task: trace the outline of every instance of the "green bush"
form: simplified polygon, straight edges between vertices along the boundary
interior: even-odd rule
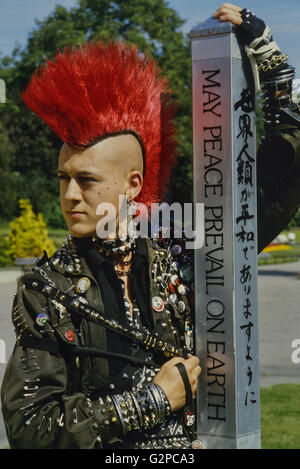
[[[10,255],[9,254],[9,246],[8,239],[3,237],[0,237],[0,267],[6,267],[12,264],[12,259]]]
[[[52,240],[49,238],[46,224],[41,213],[35,214],[28,199],[20,199],[19,204],[21,211],[21,215],[15,219],[10,224],[11,229],[8,236],[9,243],[9,252],[13,259],[25,257],[39,257],[43,255],[43,250],[46,250],[50,257],[55,251],[55,246]]]
[[[60,205],[60,200],[59,196],[57,196],[47,203],[43,210],[43,212],[44,218],[47,224],[50,228],[58,229],[62,229],[66,230],[67,229],[65,221],[63,217]]]

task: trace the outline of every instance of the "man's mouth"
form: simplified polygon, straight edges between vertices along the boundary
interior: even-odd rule
[[[72,217],[74,218],[79,217],[85,214],[83,213],[85,212],[75,211],[67,211],[67,214]]]

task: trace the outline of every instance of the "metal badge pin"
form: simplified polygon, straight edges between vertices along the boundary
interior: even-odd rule
[[[179,255],[182,251],[182,249],[180,245],[174,245],[171,249],[171,253],[174,257],[175,256]]]
[[[188,253],[184,252],[186,253],[182,253],[181,255],[181,259],[180,260],[184,263],[188,261],[189,260],[189,256]]]
[[[186,295],[189,291],[189,289],[186,285],[182,285],[182,284],[178,286],[178,292],[182,295]]]
[[[55,309],[58,311],[60,319],[63,319],[66,312],[66,308],[61,304],[56,301],[57,300],[53,300],[51,301]]]
[[[180,270],[180,275],[184,281],[189,282],[193,279],[193,269],[191,265],[189,264],[185,264],[187,265],[182,266]]]
[[[152,298],[152,305],[153,309],[157,312],[161,312],[164,308],[164,302],[161,297],[156,296]]]
[[[73,342],[75,337],[75,336],[74,332],[70,329],[66,331],[64,335],[66,339],[70,342]]]
[[[186,306],[184,302],[184,301],[179,301],[177,305],[177,308],[181,314],[182,313],[185,311],[186,308]]]
[[[185,424],[188,426],[192,426],[195,422],[195,414],[192,412],[190,411],[185,414]]]
[[[179,283],[179,278],[177,274],[175,274],[171,276],[171,281],[174,286],[178,286],[180,282]]]
[[[36,323],[41,327],[45,327],[49,318],[48,317],[46,313],[39,313],[36,318]]]
[[[76,288],[77,293],[82,294],[86,292],[89,288],[91,284],[90,279],[87,277],[82,277],[81,280],[80,278],[76,284],[75,290]]]

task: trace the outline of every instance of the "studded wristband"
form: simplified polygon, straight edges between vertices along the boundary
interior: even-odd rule
[[[152,383],[146,385],[144,388],[138,391],[125,391],[122,395],[118,394],[111,395],[109,399],[113,403],[124,435],[133,430],[147,430],[161,423],[170,415],[171,411],[170,405],[167,397],[163,390],[157,385]]]

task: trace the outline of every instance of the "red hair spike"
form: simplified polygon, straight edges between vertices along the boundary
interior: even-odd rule
[[[174,104],[170,102],[170,94],[166,79],[161,77],[159,68],[153,60],[143,54],[139,54],[135,46],[127,46],[121,43],[110,42],[106,45],[99,43],[88,44],[78,49],[67,48],[63,53],[58,53],[53,61],[49,61],[35,73],[22,97],[28,107],[41,117],[44,121],[63,141],[74,147],[84,148],[107,136],[122,133],[131,132],[139,136],[143,144],[145,160],[144,182],[138,201],[148,205],[152,202],[159,202],[163,197],[169,177],[170,170],[175,163],[177,143],[175,139],[176,129],[173,121],[176,109]]]

